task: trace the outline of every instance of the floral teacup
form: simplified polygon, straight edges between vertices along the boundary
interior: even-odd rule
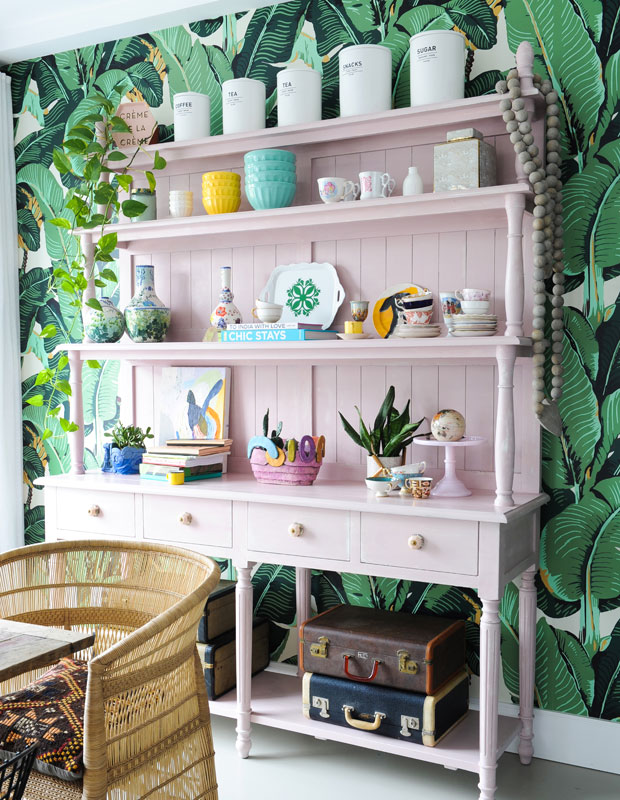
[[[410,490],[414,499],[427,499],[430,497],[432,484],[432,477],[422,476],[420,477],[414,477],[406,479],[405,483],[405,487]]]
[[[409,325],[429,324],[432,316],[432,309],[430,310],[416,310],[406,311],[400,316],[404,317],[404,322]]]
[[[349,180],[343,178],[333,177],[325,177],[317,179],[320,197],[327,204],[338,202],[349,198],[354,199],[358,190],[357,184]]]

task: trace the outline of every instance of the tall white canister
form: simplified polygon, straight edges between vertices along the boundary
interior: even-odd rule
[[[340,117],[351,116],[388,111],[392,108],[392,54],[389,48],[379,45],[355,45],[342,49],[339,54],[339,71]]]
[[[222,99],[223,133],[230,134],[246,132],[265,128],[266,122],[266,92],[264,84],[258,80],[247,78],[237,78],[222,82]]]
[[[321,76],[319,72],[307,67],[282,69],[277,75],[277,104],[278,126],[301,124],[320,121],[322,117],[321,88]]]
[[[437,31],[420,32],[410,38],[410,101],[413,106],[463,99],[465,79],[465,40],[463,35],[455,31]]]
[[[174,129],[174,141],[182,141],[203,138],[210,135],[210,99],[208,95],[191,91],[175,94],[173,101]]]

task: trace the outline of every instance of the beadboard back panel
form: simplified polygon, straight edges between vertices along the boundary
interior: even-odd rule
[[[219,266],[231,265],[234,296],[245,321],[251,321],[251,309],[276,265],[302,261],[326,261],[334,265],[347,296],[336,317],[334,327],[341,331],[350,315],[349,299],[369,299],[371,311],[364,330],[376,336],[371,320],[373,303],[387,286],[411,281],[430,288],[436,299],[433,321],[442,322],[438,292],[468,286],[492,289],[491,312],[497,314],[500,334],[505,329],[504,286],[507,243],[505,229],[462,230],[442,230],[419,234],[236,247],[233,240],[228,248],[121,256],[122,281],[128,300],[133,263],[154,263],[158,296],[172,308],[172,321],[168,337],[177,341],[201,341],[219,293]],[[493,363],[468,365],[465,358],[448,365],[380,366],[270,366],[233,368],[231,402],[230,435],[235,441],[229,467],[237,471],[249,469],[244,451],[248,439],[261,429],[262,418],[268,407],[272,424],[282,419],[284,435],[299,437],[305,433],[325,434],[328,447],[322,477],[358,478],[364,470],[365,454],[345,434],[337,414],[339,410],[356,425],[356,404],[368,422],[372,422],[390,384],[396,386],[396,405],[399,409],[412,397],[412,419],[426,418],[419,431],[428,430],[429,419],[440,408],[456,408],[466,416],[468,433],[487,437],[484,445],[457,452],[457,469],[467,471],[466,480],[473,488],[494,488],[493,459],[497,372]],[[397,180],[395,195],[402,194],[402,181],[411,163],[418,166],[426,192],[432,191],[433,142],[422,141],[416,145],[348,153],[354,143],[331,143],[330,152],[311,159],[298,147],[296,204],[320,202],[315,178],[331,175],[356,180],[361,170],[387,171]],[[515,491],[539,491],[538,433],[520,422],[529,414],[531,365],[523,361],[515,369],[516,444]],[[159,366],[134,368],[134,386],[124,389],[132,394],[137,424],[157,426]],[[200,198],[201,173],[158,178],[158,217],[167,216],[168,189],[194,190],[194,214],[204,214]],[[515,175],[508,136],[487,136],[498,150],[498,183],[513,183]],[[407,461],[425,459],[432,473],[439,474],[444,450],[410,446]],[[212,158],[207,169],[231,169],[243,175],[242,161],[227,164]],[[526,286],[531,272],[531,257],[526,247]],[[531,311],[525,308],[525,332],[531,329]],[[522,454],[527,449],[527,470],[522,470]],[[250,208],[244,196],[241,210]]]

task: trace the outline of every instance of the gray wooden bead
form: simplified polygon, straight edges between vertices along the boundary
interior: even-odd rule
[[[544,254],[546,249],[544,245],[545,244],[540,243],[536,242],[538,243],[533,244],[533,251],[535,255],[542,255]],[[538,233],[540,232],[536,232],[534,233]]]
[[[545,355],[543,354],[537,354],[533,356],[532,361],[534,366],[544,366],[545,362]]]
[[[551,368],[552,375],[556,376],[560,376],[563,374],[564,368],[561,364],[554,364]]]
[[[538,401],[535,395],[535,398],[536,402],[534,402],[534,406],[533,406],[536,417],[540,419],[544,411],[544,405],[542,400]]]
[[[552,330],[555,331],[559,331],[563,329],[563,320],[561,319],[553,319],[551,323]]]
[[[537,267],[535,266],[533,270],[533,279],[536,281],[542,281],[544,278],[544,269],[541,267]]]
[[[545,234],[541,231],[534,231],[532,234],[532,241],[536,243],[543,243],[545,240]]]
[[[507,82],[504,80],[499,80],[495,85],[496,92],[499,94],[505,94],[507,90]]]
[[[531,145],[533,143],[534,139],[532,134],[531,133],[527,133],[523,135],[523,143],[527,146]],[[542,165],[542,160],[541,163]]]
[[[508,122],[514,120],[515,120],[515,113],[509,108],[509,109],[504,111],[502,115],[504,122]],[[503,102],[507,102],[509,103],[511,101],[501,101]]]
[[[514,145],[514,152],[518,154],[526,150],[526,146],[524,142],[520,141],[515,144]]]
[[[550,199],[547,193],[539,193],[541,194],[536,194],[535,199],[535,205],[540,206],[544,206],[548,203]]]
[[[535,256],[533,260],[534,266],[536,268],[542,268],[546,265],[546,260],[544,256]]]
[[[546,294],[544,293],[538,293],[534,295],[534,303],[537,305],[544,305],[544,304],[546,300]]]
[[[533,224],[534,231],[535,230],[541,230],[544,228],[544,224],[543,220],[534,219]]]
[[[562,353],[563,347],[563,343],[561,342],[553,342],[552,345],[552,352],[557,354]]]
[[[553,163],[549,163],[547,166],[547,175],[560,176],[561,172],[559,165]]]
[[[547,238],[544,243],[545,252],[546,251],[551,252],[552,248],[552,242],[547,239],[549,238]]]
[[[524,151],[518,154],[518,160],[523,164],[525,164],[531,161],[531,157],[528,152],[525,149]]]
[[[553,306],[558,308],[563,306],[564,305],[564,301],[562,296],[553,294],[555,295],[551,297],[551,302]]]
[[[546,212],[544,206],[535,206],[534,210],[533,211],[534,217],[539,218],[544,218]]]
[[[556,115],[552,115],[547,117],[547,126],[556,128],[559,127],[559,122],[560,124],[559,117]]]
[[[563,387],[563,378],[560,376],[554,376],[556,377],[552,377],[552,387],[559,388]]]
[[[523,136],[518,130],[510,134],[510,139],[511,143],[516,144],[520,142],[522,142]]]
[[[545,325],[545,322],[544,317],[538,317],[538,316],[533,319],[532,325],[534,330],[539,330],[544,329]]]
[[[547,113],[551,116],[557,116],[559,113],[559,107],[557,104],[553,104],[547,107]]]
[[[506,123],[506,129],[508,133],[512,133],[518,130],[519,126],[519,123],[518,123],[514,120]]]
[[[518,81],[519,77],[518,71],[516,67],[512,67],[507,74],[507,78],[505,79],[508,81],[513,80],[517,79]]]
[[[562,360],[561,356],[554,352],[551,356],[551,360],[552,364],[557,365],[561,364]]]
[[[546,79],[542,81],[541,87],[541,91],[545,94],[547,94],[553,90],[553,86],[552,82],[548,79]]]
[[[547,139],[551,141],[552,140],[558,140],[560,136],[558,129],[549,129],[547,132]]]
[[[552,308],[551,313],[552,319],[562,319],[563,317],[563,309],[561,308]]]
[[[546,191],[546,181],[540,181],[533,185],[534,192],[537,194],[540,194]]]
[[[512,107],[512,102],[508,99],[502,99],[501,101],[500,99],[499,107],[501,112],[505,112],[510,111]]]
[[[546,179],[548,188],[556,188],[557,190],[558,182],[558,178],[554,175],[548,175]]]
[[[511,76],[510,74],[508,75],[507,86],[508,89],[520,88],[520,81],[517,74],[515,69],[515,74]]]
[[[509,97],[514,100],[515,99],[520,97],[521,95],[521,89],[518,87],[512,87],[514,88],[509,88]]]
[[[534,304],[533,309],[533,316],[544,316],[545,312],[545,304],[544,302],[540,304]],[[545,285],[543,279],[541,278],[536,280],[543,283],[543,288],[536,292],[536,295],[542,294],[544,296],[545,289]]]
[[[516,98],[512,103],[512,108],[515,112],[519,111],[524,110],[525,106],[525,101],[521,98]]]
[[[533,342],[533,353],[536,354],[544,353],[546,349],[546,345],[544,341],[537,341]]]
[[[553,276],[553,280],[555,284],[563,285],[565,283],[566,277],[563,273],[559,272],[555,272]]]
[[[563,286],[555,284],[552,291],[554,296],[560,296],[564,293],[564,289]]]
[[[550,105],[558,102],[558,93],[555,91],[550,91],[546,96],[546,101],[547,105]]]
[[[560,164],[561,162],[561,158],[559,153],[555,152],[550,152],[548,153],[547,154],[547,160],[549,163]]]
[[[552,388],[551,391],[551,398],[555,400],[560,399],[562,396],[562,390],[558,388]]]
[[[552,140],[547,142],[547,151],[550,152],[559,152],[560,150],[560,145],[559,141],[555,140]]]
[[[523,163],[523,170],[526,175],[529,175],[536,171],[536,167],[534,163],[527,152],[522,152],[524,153],[519,154],[519,158],[521,161],[521,156],[526,156],[527,158]]]
[[[535,144],[531,144],[533,145],[528,146],[528,152],[532,157],[536,157],[539,153],[539,149]]]
[[[534,391],[536,399],[538,395],[543,392],[545,388],[545,384],[544,377],[534,378],[532,381],[532,387]]]
[[[514,115],[516,120],[519,122],[523,122],[527,121],[529,116],[528,112],[524,109],[523,110],[517,111],[516,111]]]
[[[532,184],[535,184],[540,181],[543,177],[543,176],[540,171],[536,170],[535,171],[529,174],[529,179]]]

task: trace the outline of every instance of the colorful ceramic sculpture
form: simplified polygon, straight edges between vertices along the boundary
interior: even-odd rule
[[[288,485],[311,485],[317,477],[325,452],[325,437],[303,436],[299,441],[292,439],[285,441],[280,437],[282,422],[268,436],[269,418],[268,409],[263,420],[263,434],[252,437],[248,443],[247,453],[256,480],[262,483]]]
[[[439,441],[444,441],[451,442],[460,440],[465,433],[465,418],[458,411],[451,409],[444,409],[437,412],[432,419],[431,424],[431,431],[434,438]]]
[[[225,328],[231,325],[240,324],[242,321],[241,312],[234,303],[234,295],[231,289],[231,266],[222,266],[220,269],[220,277],[221,287],[218,305],[213,309],[210,319],[211,325],[218,328]]]

